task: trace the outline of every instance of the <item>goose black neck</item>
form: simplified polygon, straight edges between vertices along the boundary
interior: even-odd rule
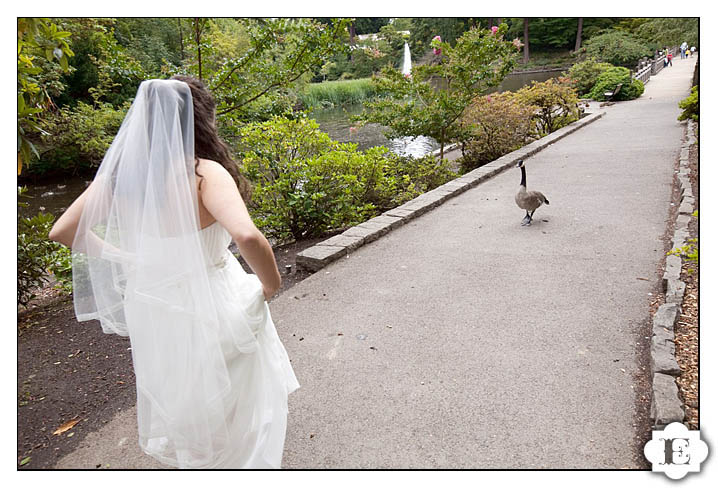
[[[526,172],[524,167],[523,166],[519,169],[521,169],[521,181],[520,185],[525,187],[526,185]]]

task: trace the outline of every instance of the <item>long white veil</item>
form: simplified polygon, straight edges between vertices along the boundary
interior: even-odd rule
[[[75,311],[79,321],[98,319],[104,331],[130,337],[137,384],[137,402],[140,445],[148,453],[160,459],[171,460],[184,467],[202,467],[218,457],[230,447],[222,400],[228,393],[230,382],[219,339],[222,334],[214,305],[200,234],[195,174],[193,105],[190,89],[184,82],[173,80],[148,80],[140,85],[137,95],[90,188],[73,245],[73,278]],[[257,348],[256,338],[246,325],[237,324],[227,333],[240,351],[249,352]]]

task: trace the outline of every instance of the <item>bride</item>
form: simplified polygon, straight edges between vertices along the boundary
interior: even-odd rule
[[[178,468],[280,468],[286,429],[288,394],[299,387],[285,350],[277,334],[266,302],[279,288],[281,280],[270,244],[253,223],[245,205],[248,187],[215,130],[215,102],[200,80],[179,76],[169,80],[144,80],[92,183],[55,223],[49,237],[73,248],[74,307],[79,321],[98,319],[104,331],[130,337],[136,379],[139,444],[144,451],[161,462]],[[227,248],[233,239],[254,274],[247,274]]]

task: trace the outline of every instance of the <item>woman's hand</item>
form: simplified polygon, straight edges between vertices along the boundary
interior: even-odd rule
[[[277,289],[272,288],[270,289],[263,285],[262,287],[263,289],[263,293],[266,301],[268,301],[277,293]]]

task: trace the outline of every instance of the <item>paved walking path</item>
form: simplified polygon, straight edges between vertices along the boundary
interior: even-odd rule
[[[678,60],[650,81],[642,98],[605,107],[606,115],[526,160],[528,188],[543,191],[552,203],[537,210],[532,227],[520,227],[523,212],[512,201],[521,175],[517,169],[504,172],[314,274],[272,302],[272,312],[302,387],[290,397],[285,468],[607,468],[642,467],[636,422],[637,379],[646,378],[639,349],[645,348],[650,295],[658,279],[674,169],[683,133],[677,103],[688,95],[695,59]],[[101,431],[90,435],[78,450],[62,459],[57,467],[161,467],[138,450],[134,410],[121,413]]]

